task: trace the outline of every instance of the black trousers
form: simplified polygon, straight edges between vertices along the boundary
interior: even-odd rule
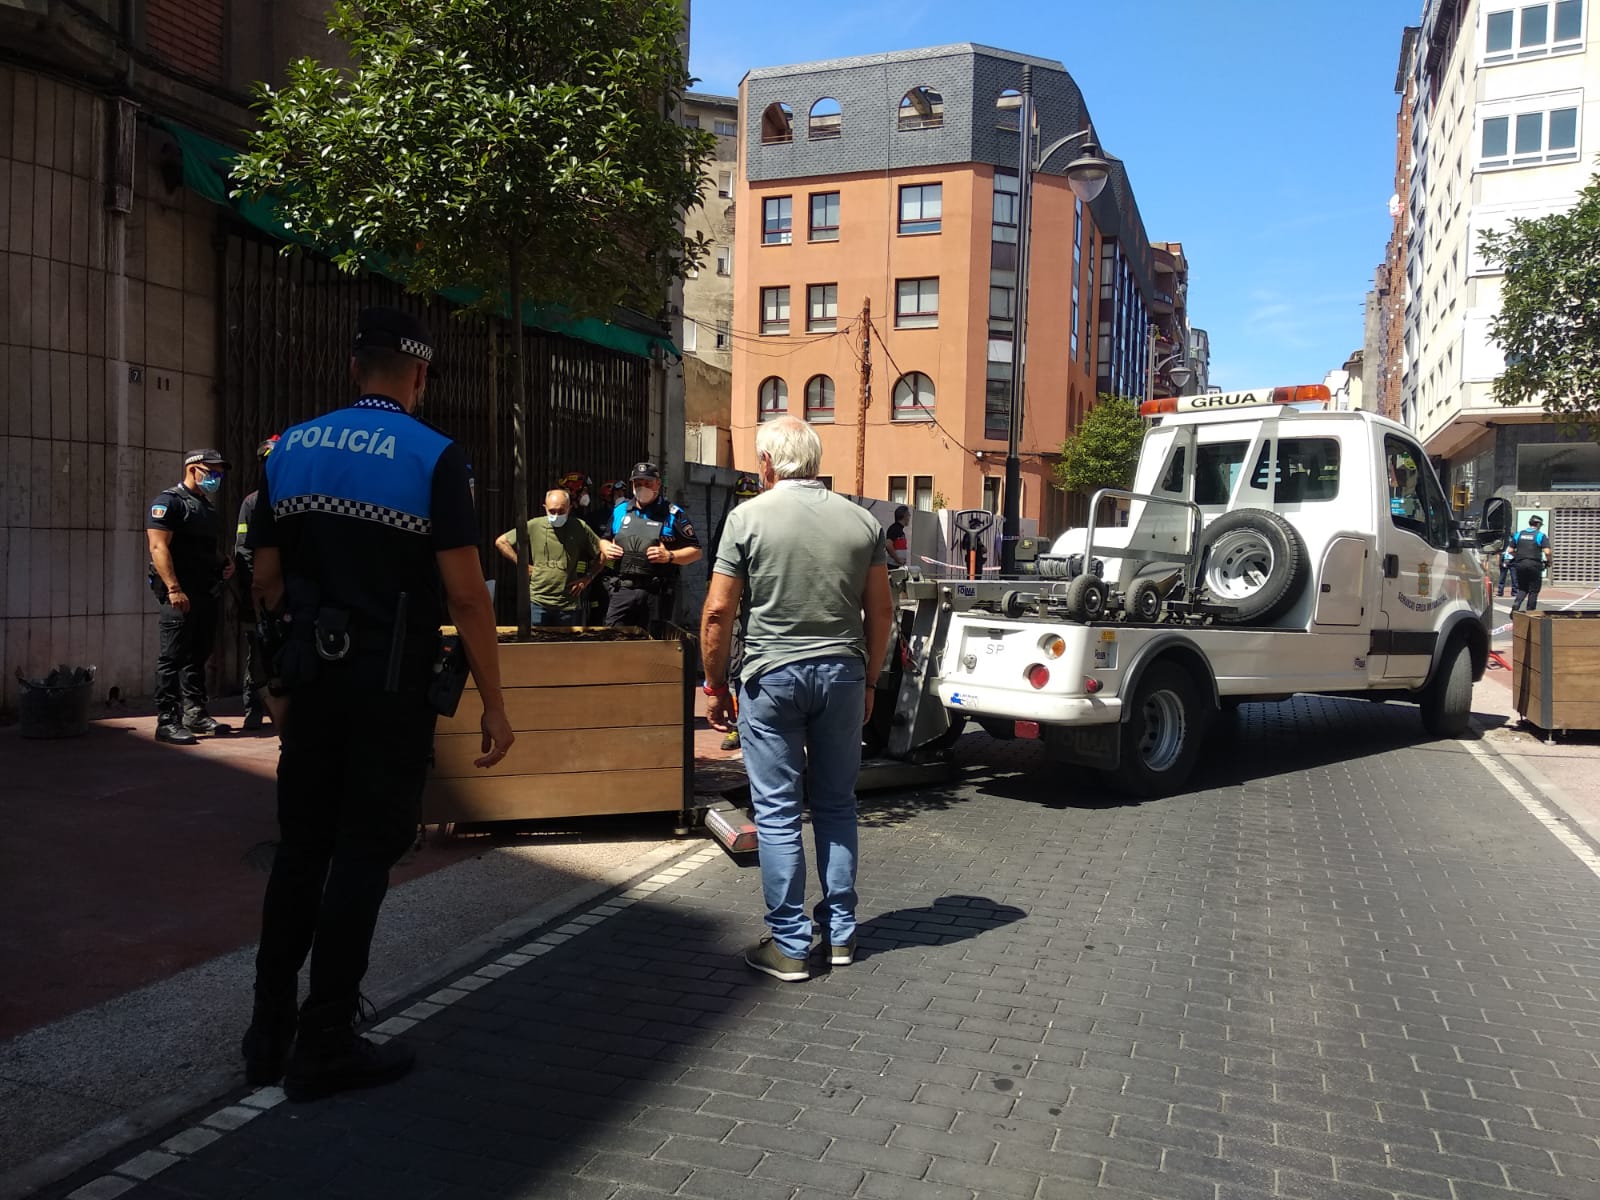
[[[382,664],[325,664],[316,682],[293,692],[284,726],[278,776],[278,812],[281,838],[265,894],[256,979],[257,994],[277,999],[295,998],[298,973],[308,954],[312,957],[307,1005],[355,1006],[367,967],[371,940],[389,880],[389,871],[413,842],[420,815],[420,802],[432,749],[435,714],[426,706],[421,685],[395,693],[384,692],[378,682]]]
[[[159,645],[155,676],[155,699],[159,724],[178,724],[185,718],[205,714],[207,702],[205,668],[214,644],[219,604],[216,597],[192,593],[189,613],[180,613],[169,605],[162,605],[159,620]]]
[[[609,627],[634,626],[653,631],[653,612],[659,591],[627,585],[621,581],[608,585],[608,602],[605,617],[605,625]]]
[[[1536,612],[1538,594],[1542,585],[1542,572],[1540,563],[1514,562],[1514,586],[1519,595],[1514,607]]]

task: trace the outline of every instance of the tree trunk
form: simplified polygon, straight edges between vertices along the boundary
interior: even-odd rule
[[[521,255],[520,247],[513,243],[509,255],[510,325],[509,358],[513,383],[512,423],[513,431],[513,478],[515,523],[517,554],[516,603],[518,639],[528,641],[531,633],[531,603],[528,584],[530,559],[528,528],[530,509],[526,460],[528,405],[523,350],[522,294],[520,281]]]

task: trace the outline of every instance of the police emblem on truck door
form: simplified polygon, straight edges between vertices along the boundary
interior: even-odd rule
[[[1419,563],[1417,567],[1418,574],[1417,587],[1417,592],[1420,597],[1426,597],[1430,595],[1431,581],[1431,563]]]

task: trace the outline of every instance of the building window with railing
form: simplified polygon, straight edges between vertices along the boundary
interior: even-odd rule
[[[775,196],[765,198],[763,202],[763,245],[786,245],[792,242],[792,198],[788,196]]]
[[[899,190],[899,213],[898,230],[901,235],[932,234],[940,232],[942,223],[942,183],[903,185]]]
[[[805,419],[813,423],[833,423],[835,410],[835,392],[833,380],[828,375],[816,375],[807,382],[805,393]]]
[[[895,327],[899,329],[934,328],[938,326],[939,296],[939,278],[925,278],[901,279],[896,281],[896,298]]]
[[[808,140],[826,140],[840,137],[842,130],[842,109],[838,100],[829,96],[816,100],[810,111],[808,122]]]
[[[840,192],[813,193],[810,197],[809,239],[814,242],[838,241],[840,233]]]
[[[1484,65],[1495,65],[1578,51],[1583,48],[1584,0],[1557,0],[1553,3],[1527,4],[1488,11],[1485,20]]]
[[[1504,102],[1480,108],[1480,157],[1477,165],[1479,170],[1493,170],[1576,161],[1579,156],[1579,110],[1575,96],[1570,104],[1562,97],[1533,102]]]
[[[758,416],[761,421],[769,420],[787,414],[787,384],[781,377],[769,377],[762,382],[758,391]]]
[[[837,328],[838,308],[836,283],[808,285],[807,332],[834,332]]]
[[[893,394],[892,419],[896,421],[930,421],[934,420],[935,400],[934,387],[930,378],[919,372],[909,372],[901,377],[896,383]]]
[[[779,144],[788,143],[793,140],[793,112],[788,104],[781,102],[773,102],[764,110],[761,125],[761,140],[763,144]]]
[[[790,289],[786,286],[765,288],[760,289],[761,313],[761,322],[760,331],[763,336],[788,334],[790,324]]]
[[[902,131],[912,131],[942,126],[944,113],[942,95],[931,88],[925,85],[912,88],[904,96],[898,105],[898,129]]]

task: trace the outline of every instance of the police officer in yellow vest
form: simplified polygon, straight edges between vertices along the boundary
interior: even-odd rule
[[[605,619],[606,626],[637,626],[657,632],[656,623],[670,614],[670,601],[679,568],[699,561],[703,551],[686,511],[662,497],[661,470],[652,462],[639,462],[631,473],[632,497],[618,502],[613,512],[610,538],[602,541],[602,553],[614,569],[605,582],[610,596]],[[657,622],[652,622],[651,605],[657,608]]]
[[[416,417],[434,350],[426,326],[402,311],[380,308],[361,312],[350,371],[361,396],[354,404],[284,431],[272,450],[249,534],[257,597],[276,617],[266,642],[271,690],[288,694],[278,772],[279,843],[266,891],[256,968],[254,1013],[242,1047],[249,1081],[260,1086],[282,1078],[288,1099],[298,1101],[392,1081],[412,1066],[412,1051],[395,1038],[381,1044],[356,1036],[360,988],[390,869],[414,840],[438,712],[454,712],[454,696],[442,697],[432,682],[455,672],[434,667],[460,660],[441,645],[440,626],[455,624],[482,704],[480,768],[497,765],[514,741],[501,692],[494,614],[482,572],[466,458],[460,446]],[[309,992],[297,1015],[297,976],[310,954]]]

